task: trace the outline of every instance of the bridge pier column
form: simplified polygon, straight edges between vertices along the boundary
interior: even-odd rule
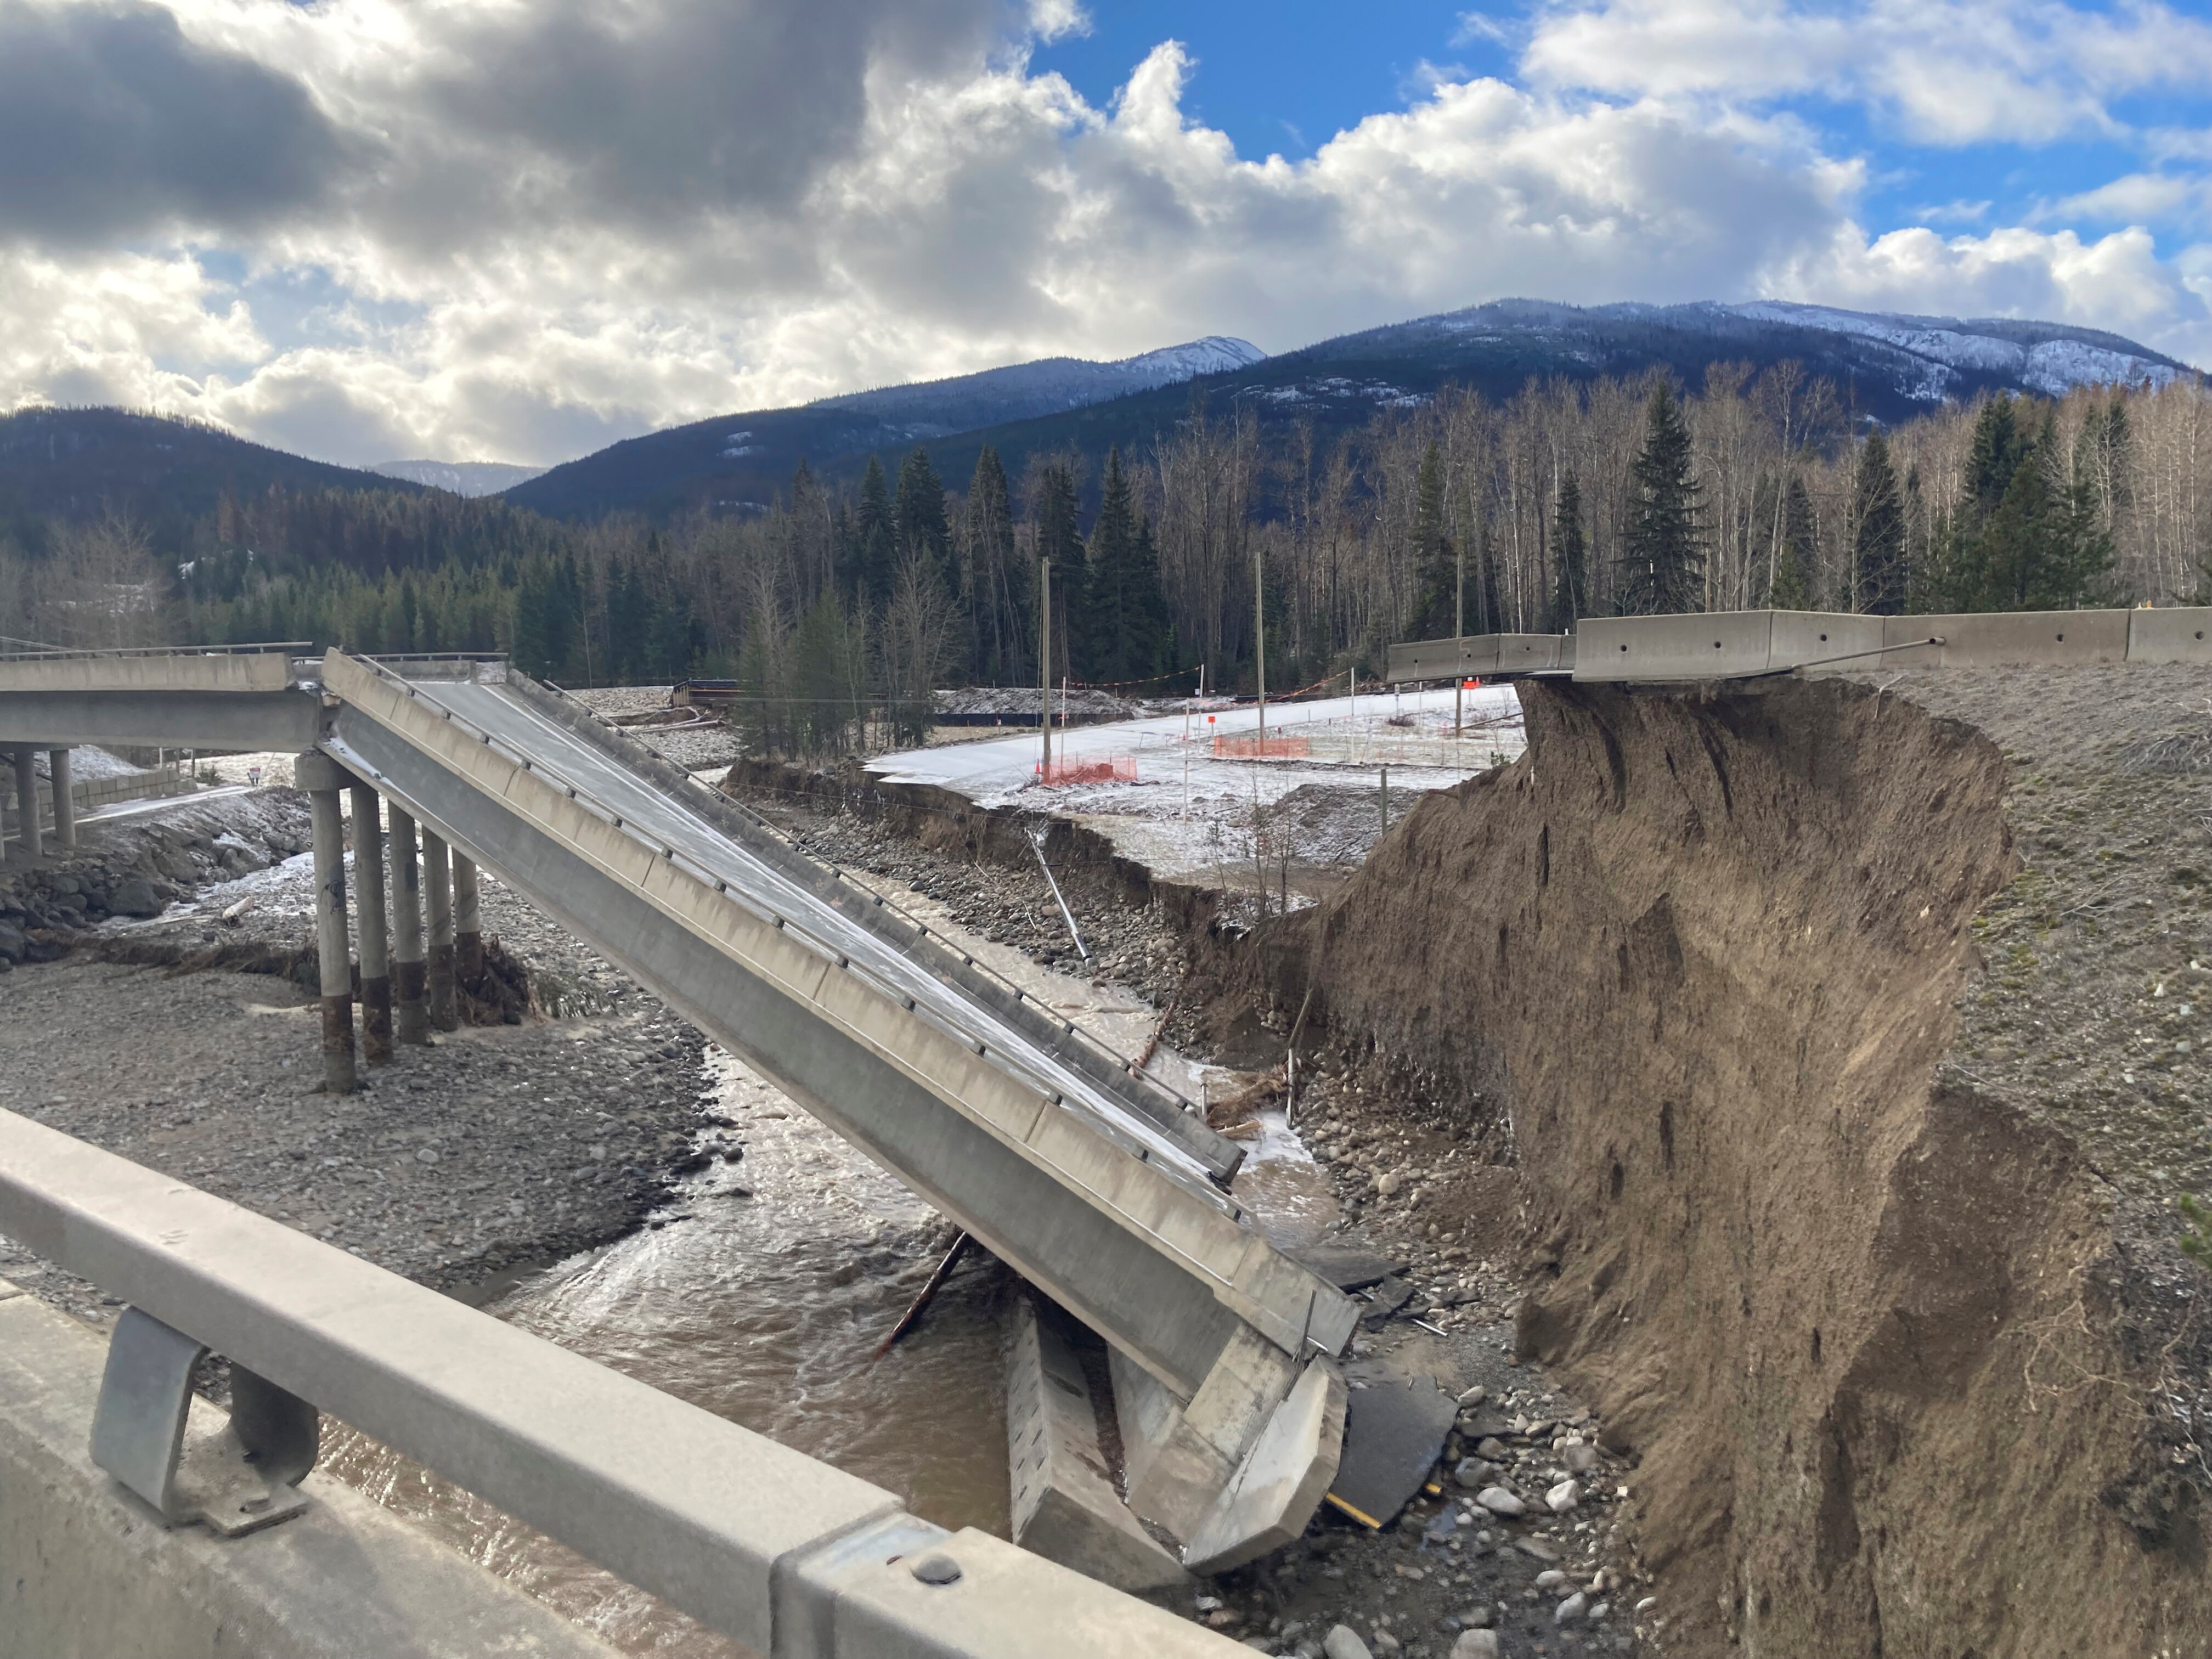
[[[416,820],[394,805],[390,808],[389,854],[393,932],[392,950],[398,1042],[417,1046],[428,1044],[424,939]]]
[[[50,785],[52,797],[56,842],[60,848],[74,848],[77,843],[76,821],[72,785],[71,750],[66,746],[49,750]]]
[[[482,974],[483,963],[478,871],[474,860],[455,849],[451,857],[455,936],[455,969],[458,983],[472,984]]]
[[[325,1091],[333,1094],[350,1094],[357,1087],[355,1035],[352,1017],[352,970],[347,926],[343,789],[349,779],[327,756],[312,753],[301,756],[295,764],[295,782],[309,793],[321,1004]]]
[[[372,1066],[388,1064],[392,1057],[392,1010],[383,841],[380,814],[380,798],[373,787],[356,781],[350,790],[362,984],[362,1056]]]
[[[34,763],[35,750],[28,746],[18,746],[10,750],[16,783],[18,850],[27,860],[36,860],[43,853],[43,832],[39,805]]]
[[[422,834],[423,876],[428,923],[427,962],[428,1017],[430,1026],[442,1032],[459,1029],[454,975],[454,923],[451,862],[447,842],[425,830]]]

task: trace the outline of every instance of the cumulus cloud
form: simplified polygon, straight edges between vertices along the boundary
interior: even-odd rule
[[[1710,0],[1538,14],[1516,81],[1442,71],[1298,161],[1247,159],[1183,108],[1193,61],[1174,41],[1154,48],[1103,107],[1031,64],[1029,43],[1088,27],[1072,0],[558,0],[422,7],[390,0],[0,0],[0,86],[24,40],[65,68],[64,47],[96,52],[106,101],[132,114],[131,143],[85,143],[63,163],[106,200],[69,203],[20,161],[0,160],[0,289],[17,300],[0,344],[0,405],[29,398],[167,406],[300,451],[361,463],[401,453],[553,461],[649,427],[1057,352],[1115,356],[1217,331],[1280,349],[1349,330],[1516,293],[1576,301],[1773,296],[1902,308],[2050,315],[2135,331],[2167,349],[2209,355],[2201,261],[2162,262],[2145,232],[1991,228],[1960,238],[1862,226],[1863,159],[1830,152],[1802,119],[1761,98],[1827,76],[1820,16]],[[2061,106],[2119,74],[2085,48],[2070,78],[2047,74]],[[1748,40],[1727,85],[1697,66],[1705,46]],[[229,124],[196,137],[186,129],[221,94]],[[108,57],[106,30],[148,44]]]
[[[1923,143],[1953,145],[2000,140],[2039,143],[2083,132],[2114,132],[2123,125],[2109,106],[2115,97],[2160,89],[2203,90],[2212,84],[2212,24],[2148,0],[2102,10],[2039,0],[1870,0],[1870,3],[1802,5],[1784,0],[1610,0],[1598,5],[1555,5],[1541,14],[1523,58],[1523,69],[1539,84],[1616,94],[1763,100],[1806,94],[1869,103]]]
[[[0,0],[0,239],[80,247],[185,224],[245,229],[270,223],[313,203],[360,142],[341,135],[294,77],[245,55],[191,39],[171,10],[137,1],[59,6]]]

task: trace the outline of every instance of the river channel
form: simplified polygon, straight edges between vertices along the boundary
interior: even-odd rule
[[[1010,1277],[981,1252],[971,1253],[916,1328],[879,1362],[870,1357],[919,1290],[952,1233],[937,1212],[735,1059],[710,1046],[705,1063],[702,1146],[743,1146],[742,1157],[687,1178],[647,1228],[526,1279],[490,1307],[501,1317],[899,1494],[914,1512],[951,1528],[970,1525],[1007,1535],[1009,1494],[1000,1311]],[[716,1659],[745,1651],[374,1442],[339,1428],[329,1432],[323,1466],[630,1653]],[[960,933],[937,904],[898,889],[900,904],[1125,1053],[1142,1048],[1158,1017],[1149,1006],[1114,988],[1042,970],[1018,952]],[[1275,1113],[1267,1115],[1234,1191],[1279,1243],[1316,1237],[1336,1214],[1325,1178]],[[1235,1085],[1164,1049],[1152,1069],[1194,1098]]]

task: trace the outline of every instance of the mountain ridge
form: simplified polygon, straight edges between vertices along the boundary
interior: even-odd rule
[[[1664,369],[1694,386],[1713,363],[1742,360],[1761,368],[1790,358],[1841,386],[1858,414],[1892,424],[1942,404],[1999,390],[2044,393],[2103,380],[2164,383],[2194,368],[2120,336],[2064,324],[1869,313],[1774,301],[1577,306],[1510,298],[1361,331],[1099,401],[973,426],[882,420],[871,414],[942,383],[840,396],[795,410],[738,415],[635,438],[551,471],[507,498],[556,516],[762,507],[786,486],[799,459],[829,478],[855,475],[872,453],[894,465],[899,453],[926,441],[943,477],[959,483],[987,443],[1017,475],[1030,456],[1072,447],[1098,456],[1114,443],[1130,449],[1172,428],[1195,394],[1249,404],[1263,422],[1298,420],[1335,429],[1363,422],[1379,409],[1416,406],[1451,383],[1504,400],[1534,379],[1590,380]],[[704,441],[715,428],[730,435],[720,447]]]

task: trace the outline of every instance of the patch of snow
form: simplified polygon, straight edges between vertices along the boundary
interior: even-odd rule
[[[513,464],[482,462],[453,463],[431,459],[388,461],[368,469],[381,475],[410,481],[471,498],[497,494],[537,477],[548,469]]]

